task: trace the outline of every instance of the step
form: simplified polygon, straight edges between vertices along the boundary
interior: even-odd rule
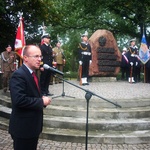
[[[140,98],[136,99],[123,99],[109,100],[111,101],[118,104],[122,106],[122,108],[128,108],[137,107],[141,107],[150,106],[150,98]],[[80,106],[85,107],[87,106],[87,102],[86,99],[78,99],[74,98],[76,99],[64,98],[60,98],[56,99],[52,99],[52,103],[50,104],[57,106],[66,106],[71,107]],[[89,107],[94,108],[113,108],[116,107],[112,104],[106,101],[99,99],[93,99],[89,101]]]
[[[11,108],[6,107],[2,105],[0,105],[0,116],[5,118],[9,118],[11,113]]]
[[[88,120],[89,124],[89,130],[100,130],[105,131],[109,130],[120,131],[125,130],[123,131],[146,130],[146,129],[150,130],[150,118],[146,118],[136,119],[135,118],[129,119],[94,119],[89,118]],[[86,117],[84,118],[65,117],[59,116],[61,117],[56,116],[52,116],[44,115],[44,118],[43,123],[45,127],[58,128],[76,129],[81,130],[85,130]],[[9,117],[5,115],[1,115],[2,118],[6,120],[6,119],[9,120]]]
[[[0,129],[7,130],[8,130],[9,119],[5,118],[0,116]]]
[[[114,143],[121,144],[129,144],[150,143],[150,130],[136,131],[101,131],[95,130],[97,131],[88,131],[88,143],[95,144],[93,143],[101,144],[99,143],[108,144],[116,144]],[[66,142],[85,143],[86,135],[86,130],[69,129],[55,128],[51,128],[43,127],[43,130],[40,136],[42,138],[57,141]],[[1,117],[0,118],[0,129],[3,129],[8,130],[8,126],[9,120],[5,118]]]
[[[139,103],[137,99],[137,106],[135,102],[131,103],[133,107],[129,107],[124,106],[123,108],[108,107],[104,107],[100,106],[100,102],[96,100],[89,108],[89,120],[88,118],[89,124],[89,143],[107,143],[105,144],[112,143],[112,144],[119,143],[125,143],[129,144],[140,143],[150,143],[150,107],[147,102],[150,100],[145,99]],[[43,131],[40,137],[63,142],[75,142],[84,143],[85,141],[86,114],[86,102],[83,100],[75,101],[71,100],[67,100],[63,101],[62,99],[53,101],[51,105],[44,109],[44,124]],[[4,101],[0,100],[0,129],[8,129],[9,118],[11,111],[11,104],[10,97]],[[124,100],[124,104],[128,102]],[[143,106],[142,103],[146,103]],[[103,102],[103,106],[105,105]],[[91,105],[91,100],[90,103]],[[82,101],[82,106],[81,104]]]
[[[118,104],[124,108],[141,107],[145,107],[150,106],[150,98],[140,98],[136,99],[122,99],[110,100],[113,102]],[[55,99],[52,99],[52,101],[51,105],[56,106],[74,107],[81,106],[85,108],[86,108],[87,105],[86,100],[82,99],[78,99],[74,98],[76,99],[64,98],[59,98]],[[93,99],[89,101],[89,108],[96,108],[94,109],[101,108],[115,108],[117,107],[112,104],[106,101],[99,99]],[[0,104],[8,107],[11,107],[11,100],[10,96],[5,95],[1,95],[0,100]]]
[[[138,119],[134,118],[130,119],[130,118],[123,119],[119,119],[95,118],[97,119],[89,117],[88,119],[89,123],[89,129],[104,130],[109,130],[107,129],[114,130],[138,130],[149,129],[150,127],[150,119],[148,118],[142,118]],[[54,127],[57,128],[57,127],[60,128],[60,127],[65,128],[65,127],[70,128],[84,130],[85,128],[86,116],[82,117],[69,117],[46,115],[44,115],[44,126]],[[11,111],[11,109],[3,106],[0,106],[0,111],[1,117],[5,117],[5,118],[9,119]]]
[[[150,143],[150,130],[144,130],[142,131],[104,131],[89,131],[88,134],[88,143],[95,144],[93,143],[101,144],[99,143],[108,144],[116,144],[114,143],[121,144],[129,144],[146,143]],[[86,138],[86,131],[79,130],[75,130],[55,128],[45,128],[44,126],[41,136],[41,138],[43,138],[57,141],[66,142],[84,143]]]
[[[93,143],[101,144],[99,143],[108,144],[116,144],[114,143],[121,144],[127,144],[150,143],[150,130],[145,130],[141,131],[110,131],[106,132],[102,131],[89,131],[88,134],[88,143],[95,144]],[[80,130],[54,128],[49,128],[43,127],[43,131],[40,136],[42,138],[57,141],[66,142],[85,143],[86,135],[86,131]],[[0,117],[0,128],[3,129],[8,130],[8,119],[7,119]]]
[[[137,119],[131,118],[133,119],[94,119],[89,118],[88,120],[89,126],[89,130],[91,131],[96,130],[101,131],[99,130],[106,131],[110,130],[117,131],[128,131],[145,130],[150,130],[150,118],[145,118]],[[64,117],[54,116],[53,116],[44,115],[44,125],[45,127],[56,128],[72,129],[85,130],[86,118]]]
[[[150,106],[146,106],[148,107],[144,107],[126,108],[98,108],[100,109],[93,108],[89,108],[89,117],[92,118],[96,118],[94,119],[101,118],[109,119],[124,118],[140,118],[144,117],[145,118],[150,117]],[[44,109],[44,113],[45,115],[58,116],[75,117],[85,117],[87,112],[86,108],[81,107],[83,106],[70,107],[58,106],[51,105]]]
[[[0,95],[1,96],[0,99],[0,105],[6,106],[10,108],[11,106],[11,101],[10,97],[4,95]]]
[[[129,108],[131,109],[125,108],[121,108],[115,109],[117,108],[102,108],[98,110],[96,109],[89,109],[89,118],[98,119],[117,119],[137,118],[149,118],[150,116],[150,107],[140,107],[136,108]],[[80,108],[78,107],[74,108],[70,107],[54,106],[51,105],[44,109],[44,115],[54,116],[77,117],[82,118],[86,117],[86,113],[87,113],[85,109],[81,107]],[[10,118],[11,108],[6,107],[2,105],[0,105],[0,115],[4,117],[9,118],[9,116]]]

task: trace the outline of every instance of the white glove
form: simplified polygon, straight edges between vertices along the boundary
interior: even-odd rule
[[[79,61],[79,65],[82,65],[82,61]]]
[[[139,48],[135,45],[134,47],[137,49]]]
[[[138,62],[136,62],[136,67],[138,64]]]
[[[131,57],[134,57],[136,55],[132,54],[131,53]]]
[[[133,66],[133,62],[130,62],[130,65]]]
[[[91,65],[92,61],[91,59],[89,62],[90,66]]]

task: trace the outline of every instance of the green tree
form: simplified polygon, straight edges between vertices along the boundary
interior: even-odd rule
[[[27,44],[32,43],[39,43],[41,35],[37,34],[38,25],[42,24],[42,21],[48,27],[47,30],[52,36],[52,40],[56,40],[58,35],[62,38],[63,42],[63,47],[65,48],[65,52],[70,62],[66,68],[74,70],[77,68],[74,64],[77,64],[78,56],[76,52],[78,44],[80,41],[80,33],[83,33],[86,29],[90,35],[98,29],[105,29],[111,31],[117,40],[120,47],[123,47],[128,41],[127,39],[131,38],[136,37],[140,42],[143,31],[147,33],[147,37],[148,43],[150,40],[149,30],[147,30],[150,25],[150,0],[145,0],[141,1],[137,0],[128,1],[124,0],[91,0],[79,0],[81,1],[75,0],[26,0],[22,1],[18,0],[9,0],[1,1],[0,2],[0,19],[1,23],[0,34],[1,34],[0,41],[0,49],[2,52],[2,47],[8,43],[6,42],[11,42],[13,45],[15,40],[17,25],[18,27],[19,16],[17,18],[18,12],[23,12],[26,33],[28,33]]]
[[[27,40],[27,43],[31,43],[29,42],[35,43],[36,41],[36,36],[38,40],[38,38],[36,34],[37,32],[38,25],[42,23],[44,20],[45,24],[49,24],[49,22],[51,22],[55,23],[53,17],[54,19],[55,14],[55,10],[52,5],[52,2],[48,0],[26,0],[22,1],[18,0],[7,0],[3,1],[1,0],[0,5],[1,3],[0,10],[0,19],[1,23],[0,34],[0,51],[3,51],[6,44],[10,43],[13,47],[14,43],[16,34],[17,26],[18,28],[19,18],[18,14],[19,12],[23,13],[24,22],[24,26],[26,33],[29,33],[33,35]],[[34,42],[33,40],[34,38]]]
[[[127,2],[126,0],[98,0],[100,1],[95,0],[91,1],[92,0],[82,0],[78,1],[76,0],[72,0],[60,1],[56,0],[54,3],[54,7],[56,8],[57,12],[59,15],[61,20],[60,21],[55,27],[54,25],[54,31],[58,33],[61,35],[65,34],[69,37],[69,42],[67,43],[68,49],[68,50],[72,50],[71,52],[77,59],[77,55],[74,54],[75,49],[75,45],[79,42],[79,38],[75,37],[77,40],[72,40],[73,36],[71,35],[73,31],[74,32],[78,33],[78,37],[81,33],[86,30],[91,34],[98,29],[105,29],[111,31],[117,40],[118,42],[118,46],[122,47],[128,45],[128,39],[136,37],[139,41],[140,42],[143,31],[148,34],[148,40],[149,38],[149,32],[146,28],[150,26],[150,6],[150,2],[147,0],[141,1],[135,0]],[[72,44],[70,43],[74,42],[74,44]]]

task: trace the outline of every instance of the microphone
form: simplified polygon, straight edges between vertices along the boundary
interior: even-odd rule
[[[43,65],[44,69],[47,69],[53,71],[51,72],[57,73],[61,75],[64,75],[64,73],[56,69],[55,69],[52,67],[46,64]]]

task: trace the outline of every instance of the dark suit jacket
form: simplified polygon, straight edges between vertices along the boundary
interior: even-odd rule
[[[10,80],[10,87],[12,106],[12,112],[10,117],[9,132],[12,135],[19,138],[29,138],[38,137],[42,130],[43,122],[43,101],[35,83],[33,78],[31,74],[25,65],[22,65],[19,69],[14,72]]]

